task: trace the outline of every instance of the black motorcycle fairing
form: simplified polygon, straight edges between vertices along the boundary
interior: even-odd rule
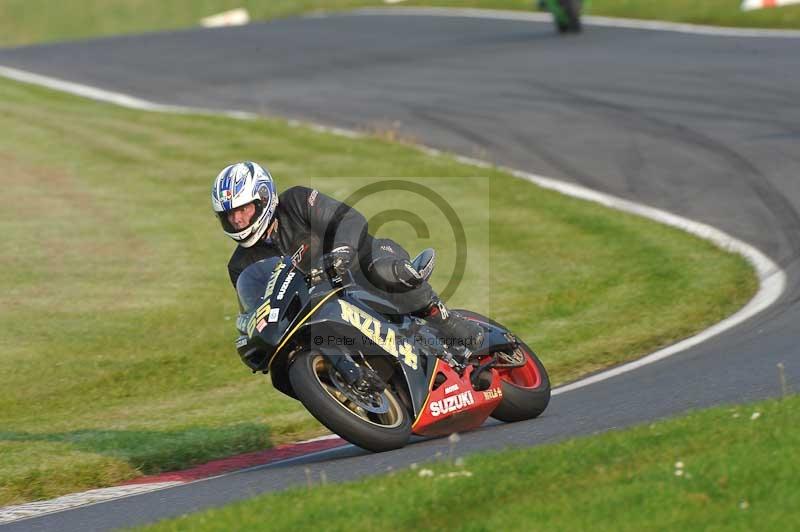
[[[348,298],[356,300],[366,305],[384,318],[394,323],[402,323],[402,313],[396,305],[387,299],[379,295],[357,286],[348,287],[346,294]]]
[[[269,258],[254,263],[246,268],[238,278],[236,286],[236,290],[239,301],[240,308],[243,313],[249,313],[253,311],[262,303],[266,285],[267,285],[277,264],[283,262],[278,258]]]
[[[275,388],[292,397],[297,397],[290,385],[288,374],[293,354],[304,350],[318,350],[329,359],[345,350],[355,358],[366,356],[370,361],[379,357],[387,361],[399,378],[395,380],[396,387],[402,386],[410,411],[418,411],[422,406],[427,396],[430,374],[435,358],[427,350],[416,346],[413,333],[419,328],[417,320],[404,316],[392,316],[392,322],[352,296],[363,295],[363,290],[320,289],[317,301],[309,300],[299,317],[289,330],[285,332],[280,344],[274,349],[264,370],[268,370]],[[389,381],[386,371],[381,371],[381,376]]]
[[[274,257],[257,262],[249,266],[242,272],[237,281],[237,294],[242,311],[248,317],[244,320],[247,342],[238,345],[237,350],[247,365],[255,371],[266,371],[269,358],[281,342],[288,329],[297,321],[302,318],[303,311],[314,298],[309,292],[304,274],[294,267],[290,259],[286,258]]]
[[[436,362],[443,353],[439,332],[423,320],[394,312],[389,301],[353,285],[335,287],[324,281],[310,287],[305,275],[293,266],[290,258],[271,258],[255,263],[242,272],[237,287],[240,301],[247,314],[247,343],[238,349],[245,363],[256,371],[270,372],[274,388],[295,399],[288,375],[293,353],[317,349],[330,356],[345,349],[353,356],[383,357],[395,371],[394,385],[403,388],[402,396],[413,416],[418,417],[424,408],[430,389],[436,386]],[[504,328],[482,323],[487,332],[480,354],[504,349],[514,345],[514,338]],[[375,309],[384,309],[388,315],[381,313]]]

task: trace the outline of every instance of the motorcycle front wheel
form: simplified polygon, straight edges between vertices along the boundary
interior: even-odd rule
[[[332,431],[353,444],[374,452],[381,452],[406,446],[411,433],[412,420],[407,410],[390,386],[380,393],[361,393],[347,385],[326,357],[317,351],[304,351],[295,356],[289,369],[289,378],[295,394],[314,417]]]

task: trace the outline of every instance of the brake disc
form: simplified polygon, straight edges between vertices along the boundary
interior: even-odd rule
[[[525,365],[526,360],[524,350],[518,346],[510,353],[503,351],[495,353],[497,358],[498,362],[494,367],[499,368],[506,368],[521,367]]]
[[[371,392],[360,392],[344,382],[336,369],[331,366],[329,370],[329,378],[339,392],[358,407],[368,412],[376,414],[386,414],[389,410],[389,403],[384,393]]]

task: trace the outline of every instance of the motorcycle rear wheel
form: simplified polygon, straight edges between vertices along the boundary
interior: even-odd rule
[[[500,371],[502,382],[501,387],[503,394],[503,398],[499,406],[492,412],[491,416],[501,421],[512,422],[536,418],[544,411],[549,403],[551,392],[549,378],[545,369],[533,351],[520,341],[520,347],[526,359],[524,367]]]
[[[548,406],[551,395],[551,386],[547,372],[537,355],[521,340],[517,339],[519,343],[520,354],[524,357],[525,364],[520,368],[499,369],[503,398],[500,404],[492,413],[491,417],[506,422],[513,422],[537,418]],[[461,315],[467,318],[505,329],[502,325],[486,317],[474,312],[465,310],[457,310]]]
[[[374,452],[381,452],[403,447],[407,444],[411,431],[412,420],[407,410],[390,386],[381,394],[380,403],[384,405],[386,411],[382,413],[371,412],[359,405],[358,401],[344,394],[331,379],[331,364],[319,351],[304,351],[295,356],[289,369],[289,378],[295,393],[302,403],[315,418],[332,431],[353,444]]]

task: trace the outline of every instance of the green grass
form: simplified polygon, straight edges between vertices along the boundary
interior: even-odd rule
[[[351,483],[290,490],[175,519],[139,529],[150,531],[195,530],[308,530],[324,521],[326,530],[457,530],[480,531],[499,530],[542,531],[607,530],[612,532],[650,530],[794,530],[800,522],[800,465],[795,457],[800,440],[800,398],[795,396],[782,402],[772,401],[745,406],[717,408],[646,426],[534,448],[470,456],[456,466],[444,460],[413,469]]]
[[[324,135],[277,120],[240,121],[210,116],[180,116],[132,111],[10,81],[0,81],[0,182],[8,197],[0,223],[3,245],[0,249],[0,390],[0,505],[59,495],[74,490],[114,484],[142,474],[177,468],[324,432],[299,404],[273,390],[267,378],[252,376],[237,358],[233,344],[237,305],[224,267],[234,244],[224,237],[210,209],[209,186],[216,172],[227,163],[248,158],[268,163],[282,190],[293,184],[313,184],[342,199],[353,188],[383,177],[418,178],[441,193],[460,214],[468,236],[468,272],[451,303],[485,312],[505,323],[538,350],[556,383],[638,356],[700,330],[732,313],[753,295],[757,282],[745,261],[676,230],[549,192],[496,171],[476,169],[377,138],[354,140]],[[431,239],[418,239],[402,223],[388,223],[381,232],[416,250],[432,244],[442,252],[433,285],[442,289],[454,259],[448,224],[418,197],[398,201],[398,195],[376,196],[358,205],[370,216],[389,206],[415,210],[431,227]]]
[[[687,23],[737,27],[779,28],[792,29],[800,28],[800,6],[793,6],[744,12],[740,10],[741,0],[705,0],[701,1],[677,0],[652,1],[648,0],[591,0],[589,14],[617,17],[662,20]]]
[[[69,2],[54,2],[47,0],[3,0],[0,4],[0,46],[8,46],[130,33],[185,28],[199,25],[199,19],[226,10],[241,7],[247,8],[254,20],[264,20],[301,14],[319,10],[336,10],[385,5],[381,0],[174,0],[165,2],[156,0],[73,0]],[[750,12],[739,11],[740,0],[705,0],[701,2],[686,0],[591,0],[589,14],[665,20],[705,24],[776,28],[800,28],[800,6],[794,6]],[[436,6],[469,7],[531,11],[535,0],[411,0],[400,5],[407,6]]]

